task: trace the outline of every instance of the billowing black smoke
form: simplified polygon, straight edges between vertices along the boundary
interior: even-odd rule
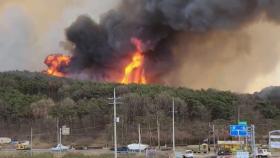
[[[150,82],[159,82],[161,76],[169,72],[172,68],[176,66],[171,49],[176,43],[176,37],[181,34],[201,34],[217,30],[232,30],[237,29],[261,17],[278,22],[280,19],[280,0],[123,0],[119,7],[104,14],[99,23],[92,21],[90,17],[85,15],[80,16],[66,31],[66,38],[76,46],[73,52],[73,59],[68,70],[78,74],[86,71],[93,75],[95,79],[105,79],[109,77],[112,72],[118,73],[122,73],[123,64],[122,60],[131,55],[135,48],[130,39],[134,37],[141,39],[144,43],[145,63],[145,72],[150,80]]]

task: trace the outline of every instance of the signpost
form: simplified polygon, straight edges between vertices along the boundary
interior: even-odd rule
[[[240,143],[240,147],[241,151],[243,149],[241,141],[241,138],[244,138],[245,140],[245,148],[247,147],[248,139],[249,138],[251,138],[251,132],[249,132],[249,128],[246,121],[240,121],[239,120],[238,125],[231,125],[230,128],[230,136],[234,137],[238,137],[238,139]]]
[[[254,158],[256,157],[256,153],[255,136],[255,126],[253,125],[249,126],[248,128],[247,123],[248,122],[243,121],[241,122],[239,121],[238,125],[230,125],[230,136],[234,137],[238,137],[241,144],[240,145],[241,150],[242,148],[242,144],[240,140],[241,136],[242,137],[246,139],[246,145],[247,147],[247,142],[248,140],[251,144],[251,146],[253,157]],[[236,153],[236,157],[239,158],[247,158],[249,157],[248,152],[239,151]]]
[[[248,134],[247,125],[246,125],[240,124],[242,125],[230,125],[230,136],[235,137],[246,137]]]
[[[276,130],[274,131],[270,131],[269,134],[269,147],[270,149],[274,148],[276,149],[280,149],[280,130]]]
[[[236,156],[236,158],[249,158],[249,152],[239,151],[237,151]]]
[[[70,128],[65,126],[66,125],[62,126],[62,135],[67,136],[65,135],[70,135]]]
[[[245,121],[239,121],[238,125],[246,125],[247,127],[247,122]]]

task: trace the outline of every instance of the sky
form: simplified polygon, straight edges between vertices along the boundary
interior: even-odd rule
[[[55,53],[66,53],[61,47],[59,43],[65,39],[64,35],[64,31],[79,15],[84,14],[90,15],[94,19],[98,21],[100,16],[107,11],[114,7],[118,4],[118,0],[101,0],[103,1],[95,0],[1,0],[0,5],[0,71],[17,70],[22,70],[41,71],[44,67],[43,60],[48,54]]]
[[[35,0],[0,0],[0,71],[20,70],[41,71],[46,68],[43,62],[47,54],[60,53],[67,53],[60,45],[61,41],[65,41],[64,31],[79,15],[84,14],[90,15],[94,20],[98,21],[100,17],[109,10],[117,6],[120,0]],[[270,62],[269,59],[273,58],[277,61],[280,54],[280,27],[273,24],[257,24],[247,30],[255,40],[253,41],[255,45],[263,45],[262,49],[255,50],[265,52],[266,50],[272,52],[268,53],[269,57],[264,57],[265,62]],[[252,93],[270,85],[280,85],[280,62],[278,62],[262,73],[257,75],[247,85],[240,88],[231,88],[234,84],[227,86],[224,84],[210,82],[211,84],[204,85],[200,82],[196,85],[190,85],[190,87],[197,88],[197,89],[210,87],[225,90],[233,90],[239,92],[247,92]],[[237,61],[234,66],[239,68],[238,71],[242,71],[242,67],[246,67],[248,65],[241,65]],[[186,64],[189,68],[188,70],[182,69],[182,73],[186,73],[186,71],[191,71],[192,67]],[[234,74],[236,70],[229,67],[229,70]],[[263,38],[267,34],[271,36],[271,39]],[[182,82],[182,84],[188,86],[189,82]],[[221,78],[230,78],[230,76],[221,76]],[[220,82],[226,81],[230,83],[229,79],[225,79]],[[273,45],[273,50],[264,48],[268,47],[271,48]],[[262,62],[259,58],[256,62]],[[243,75],[244,75],[251,72],[244,72]],[[250,62],[254,62],[254,60],[250,60]],[[235,74],[240,76],[240,73]]]

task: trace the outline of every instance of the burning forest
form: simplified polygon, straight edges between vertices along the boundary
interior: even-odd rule
[[[173,72],[185,62],[182,59],[178,61],[178,59],[183,58],[189,53],[188,49],[184,51],[177,52],[173,49],[178,43],[179,39],[184,39],[185,48],[191,48],[191,41],[195,38],[217,32],[232,31],[238,30],[251,23],[260,20],[279,22],[280,18],[280,1],[276,0],[171,0],[123,0],[117,8],[111,10],[103,15],[98,23],[94,21],[87,15],[82,15],[69,27],[65,31],[66,42],[73,46],[69,51],[69,55],[61,55],[57,54],[51,55],[46,58],[45,63],[48,67],[44,72],[50,75],[60,77],[83,78],[104,82],[116,82],[125,84],[134,83],[140,84],[153,83],[165,83],[164,77]]]

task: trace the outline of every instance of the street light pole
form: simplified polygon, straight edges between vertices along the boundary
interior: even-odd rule
[[[213,136],[213,142],[214,150],[216,153],[216,139],[215,132],[215,128],[214,124],[212,124]]]
[[[60,134],[59,123],[59,118],[56,118],[56,126],[57,130],[56,128],[57,132],[56,130],[57,134],[57,144],[59,144],[60,140],[59,142],[60,137],[59,134],[60,136],[59,132]]]
[[[139,122],[138,128],[139,142],[139,153],[141,153],[141,127]]]
[[[173,99],[172,104],[172,117],[173,129],[172,127],[173,131],[173,137],[172,135],[173,141],[173,151],[175,154],[175,110],[174,105],[175,107],[174,103],[175,105],[174,101],[174,97]]]
[[[31,131],[30,136],[30,154],[32,157],[33,153],[33,130],[31,126],[31,130],[30,133]]]
[[[116,115],[116,96],[115,87],[114,90],[114,97],[113,95],[114,99],[113,103],[114,105],[114,154],[115,152],[114,157],[117,158],[117,137],[116,122],[117,122],[116,118],[117,120]]]
[[[255,136],[255,127],[253,124],[251,127],[251,134],[252,148],[253,152],[252,150],[253,154],[253,158],[256,158],[256,149]]]
[[[158,115],[156,116],[157,122],[157,135],[158,145],[158,149],[160,149],[160,129],[159,116]]]
[[[59,128],[59,142],[60,152],[62,152],[62,128]]]

